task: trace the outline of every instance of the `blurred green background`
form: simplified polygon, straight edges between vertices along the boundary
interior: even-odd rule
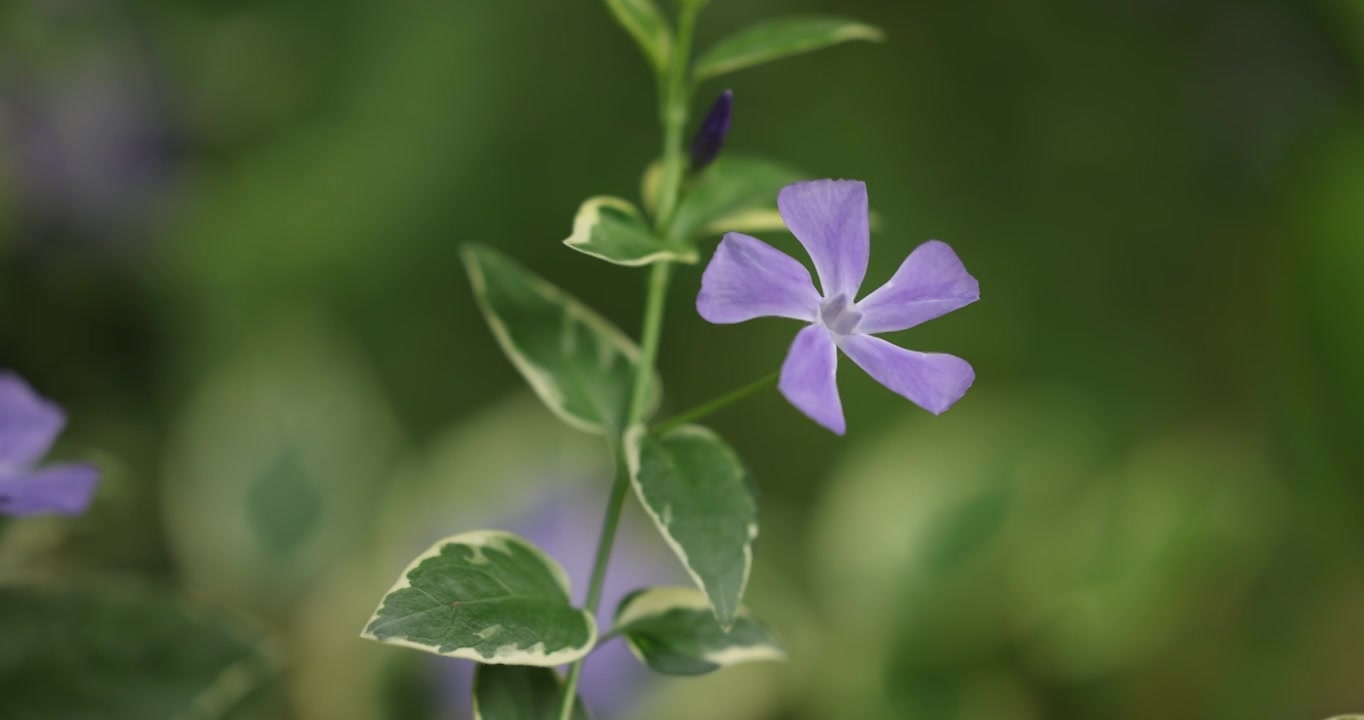
[[[704,88],[698,103],[729,86],[736,95],[730,150],[779,158],[817,177],[863,178],[884,223],[874,238],[869,283],[886,279],[910,249],[930,237],[950,242],[983,287],[981,303],[894,340],[969,358],[979,377],[962,403],[935,419],[851,370],[841,377],[850,433],[834,438],[768,392],[709,421],[745,456],[762,494],[763,526],[748,603],[787,638],[791,663],[731,669],[705,678],[620,681],[618,718],[870,718],[1318,718],[1364,709],[1364,282],[1364,5],[1356,0],[982,0],[713,0],[698,29],[701,47],[755,20],[786,13],[840,13],[884,27],[888,43],[849,45],[746,71]],[[115,717],[382,718],[467,717],[448,697],[456,668],[357,638],[361,624],[409,558],[438,536],[537,516],[547,499],[567,517],[563,543],[591,546],[610,479],[594,440],[559,428],[500,354],[473,304],[456,251],[467,240],[498,247],[636,333],[645,276],[563,248],[577,203],[593,193],[632,196],[659,144],[651,73],[598,1],[7,0],[0,7],[0,361],[67,408],[73,422],[57,453],[99,461],[106,479],[88,516],[0,524],[0,581],[189,604],[265,639],[264,659],[233,692],[185,704],[167,668],[122,656],[68,658],[80,672],[22,673],[27,657],[0,635],[0,717]],[[660,364],[671,410],[683,409],[777,369],[796,327],[780,320],[712,327],[693,312],[700,267],[675,273]],[[114,667],[125,693],[158,688],[142,710],[60,714],[31,699],[83,692]],[[646,569],[672,572],[649,528],[626,521]],[[66,632],[88,638],[110,630],[92,616]],[[9,623],[39,623],[50,606],[39,602]],[[791,237],[770,239],[800,257]]]

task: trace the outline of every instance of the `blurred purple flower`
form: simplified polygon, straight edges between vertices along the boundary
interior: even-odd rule
[[[577,603],[584,603],[596,550],[603,508],[580,494],[556,493],[548,496],[526,512],[508,520],[490,525],[514,532],[537,544],[562,565],[570,578]],[[586,659],[578,691],[596,720],[630,717],[635,703],[642,698],[655,676],[632,656],[625,644],[617,639],[600,646]],[[617,604],[630,592],[645,587],[690,582],[669,556],[648,550],[649,545],[629,541],[632,535],[653,530],[639,526],[628,517],[623,518],[604,583],[597,619],[600,634],[610,629]],[[474,662],[463,660],[441,661],[442,717],[465,717],[469,713]]]
[[[42,238],[56,235],[100,239],[138,233],[170,189],[177,162],[175,140],[163,90],[132,21],[125,17],[115,3],[20,3],[17,11],[28,21],[60,37],[73,50],[53,57],[20,44],[0,50],[0,129],[0,162],[12,163],[18,217],[27,225],[19,237]],[[97,28],[92,32],[81,34],[75,28]]]
[[[21,378],[10,372],[0,370],[0,513],[19,516],[55,513],[73,515],[84,512],[92,497],[98,478],[97,470],[87,464],[61,464],[40,468],[34,467],[46,454],[64,427],[66,418],[60,408],[39,396]]]
[[[691,167],[693,172],[701,170],[715,160],[722,148],[731,123],[733,94],[731,90],[725,90],[714,102],[703,120],[691,146]]]
[[[889,281],[859,302],[854,301],[867,271],[870,239],[868,197],[864,182],[844,180],[819,180],[788,185],[780,192],[777,205],[788,228],[811,256],[823,291],[817,291],[806,268],[796,260],[756,238],[736,233],[726,234],[704,273],[696,305],[701,316],[714,324],[736,323],[760,317],[785,317],[813,323],[799,332],[782,366],[779,389],[792,404],[822,426],[840,435],[847,429],[835,380],[838,349],[884,386],[936,415],[943,412],[963,396],[974,380],[974,371],[966,361],[951,355],[908,351],[872,335],[905,330],[977,301],[980,287],[947,244],[930,240],[913,251]]]

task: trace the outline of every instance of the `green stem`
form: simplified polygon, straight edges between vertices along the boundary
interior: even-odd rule
[[[673,61],[663,82],[660,103],[660,117],[664,133],[663,169],[656,231],[666,237],[678,204],[682,181],[686,171],[686,161],[683,142],[688,112],[689,81],[687,75],[690,50],[699,3],[683,2],[679,15]]]
[[[675,47],[667,73],[661,77],[660,98],[664,140],[662,181],[659,210],[655,232],[665,238],[678,202],[686,167],[682,141],[687,118],[689,54],[696,16],[701,3],[684,0],[680,9]],[[661,335],[666,294],[671,268],[667,261],[653,264],[650,274],[637,368],[624,429],[628,430],[642,420],[647,410],[649,385],[652,381]],[[587,597],[586,610],[595,616],[629,482],[627,464],[620,448],[614,448],[617,470],[603,522]],[[560,706],[559,720],[571,720],[583,663],[581,659],[570,665]]]
[[[659,424],[656,431],[660,435],[670,430],[706,416],[766,388],[776,384],[780,376],[778,371],[751,383],[680,414],[674,416]]]

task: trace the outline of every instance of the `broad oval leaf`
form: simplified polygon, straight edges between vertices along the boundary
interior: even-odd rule
[[[478,666],[474,676],[473,707],[475,720],[558,720],[563,684],[558,675],[551,668],[504,665],[484,665]],[[571,716],[572,720],[592,720],[579,697]]]
[[[0,587],[0,709],[0,715],[11,720],[35,720],[49,718],[226,718],[279,673],[279,660],[262,637],[230,620],[173,598],[118,587],[101,586],[76,588]]]
[[[672,48],[672,32],[662,12],[653,0],[605,0],[605,4],[620,24],[635,40],[656,71],[661,71],[667,66]]]
[[[701,675],[723,667],[749,662],[785,660],[787,656],[778,638],[768,627],[741,608],[731,629],[726,631],[717,622],[704,595],[693,588],[665,587],[637,591],[624,599],[617,610],[613,633],[622,635],[638,659],[656,672],[675,675]]]
[[[670,546],[707,597],[721,626],[727,629],[735,624],[751,567],[753,543],[758,534],[757,507],[747,471],[734,451],[709,429],[695,425],[685,425],[653,438],[644,426],[635,425],[625,437],[626,458],[634,491]]]
[[[571,606],[567,576],[561,566],[528,541],[506,532],[481,529],[440,540],[412,562],[385,596],[364,630],[361,637],[451,657],[469,659],[488,664],[552,666],[574,661],[589,653],[596,640],[596,625],[590,613]]]
[[[684,242],[660,239],[648,226],[633,204],[621,198],[602,196],[592,198],[583,203],[575,217],[572,235],[564,241],[565,245],[578,251],[618,265],[641,266],[661,261],[695,263],[698,258],[697,250]]]
[[[694,69],[694,77],[698,81],[789,56],[812,51],[845,42],[859,40],[878,42],[884,40],[884,34],[879,28],[860,22],[839,18],[811,18],[795,17],[764,21],[719,42],[700,57]]]
[[[778,230],[784,228],[776,204],[777,195],[784,186],[806,178],[800,173],[777,163],[755,158],[724,156],[699,174],[679,206],[669,230],[670,237],[681,240],[689,240],[703,235],[735,231]]]
[[[634,380],[640,350],[626,335],[588,307],[500,253],[482,246],[470,246],[462,252],[478,305],[503,351],[550,410],[571,426],[586,432],[615,435],[621,432]],[[646,407],[652,409],[658,404],[660,383],[655,375]]]

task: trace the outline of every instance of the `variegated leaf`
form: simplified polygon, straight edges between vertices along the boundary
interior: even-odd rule
[[[571,605],[567,575],[560,565],[526,540],[507,532],[484,530],[455,535],[438,542],[412,562],[385,596],[363,632],[362,637],[445,656],[469,659],[488,664],[553,666],[575,661],[590,652],[596,640],[596,626],[592,615]]]

